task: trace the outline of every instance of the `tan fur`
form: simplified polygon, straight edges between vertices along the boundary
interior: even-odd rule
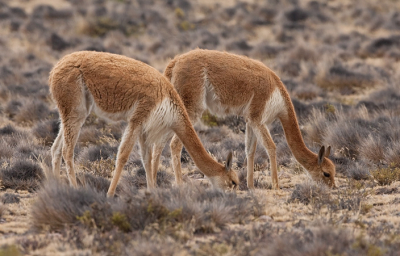
[[[267,151],[270,159],[272,179],[275,188],[279,188],[278,184],[276,154],[276,147],[267,128],[267,124],[272,123],[277,117],[281,121],[289,145],[295,157],[309,172],[314,180],[322,181],[331,186],[335,186],[335,167],[323,150],[321,165],[319,164],[317,155],[310,151],[304,143],[292,103],[288,93],[278,76],[261,62],[242,56],[222,52],[197,49],[174,58],[167,67],[164,74],[172,83],[181,97],[192,122],[196,122],[207,108],[211,113],[219,116],[230,115],[236,115],[243,116],[247,122],[246,129],[247,180],[249,188],[254,188],[253,179],[253,173],[254,157],[257,141],[260,141]],[[182,145],[176,135],[171,142],[171,149],[173,165],[178,183],[180,182],[181,171],[179,162]],[[328,178],[324,176],[324,171],[331,176]],[[154,168],[159,165],[155,163]]]
[[[140,143],[142,161],[146,171],[148,188],[155,187],[155,181],[152,168],[153,145],[165,144],[175,133],[183,143],[197,166],[212,182],[217,188],[231,187],[233,183],[239,184],[236,173],[225,166],[218,163],[206,152],[193,128],[183,104],[171,83],[155,69],[139,61],[115,54],[83,51],[70,54],[62,58],[55,66],[50,74],[49,81],[50,91],[59,109],[61,120],[61,129],[52,147],[52,158],[53,170],[58,176],[60,167],[62,154],[67,166],[67,170],[71,185],[76,186],[76,181],[73,163],[73,151],[78,138],[81,127],[89,114],[93,110],[100,116],[112,120],[126,120],[128,124],[121,141],[118,151],[115,172],[107,195],[113,195],[123,168],[136,141]]]

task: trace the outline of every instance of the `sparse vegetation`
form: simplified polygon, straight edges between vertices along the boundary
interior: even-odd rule
[[[55,255],[59,254],[144,255],[399,255],[400,197],[400,70],[397,65],[400,58],[400,2],[391,0],[351,1],[192,1],[185,0],[51,1],[0,1],[1,49],[0,72],[0,255]],[[321,145],[332,145],[331,159],[337,167],[337,189],[331,190],[309,181],[303,169],[294,159],[279,121],[270,125],[269,130],[276,144],[281,191],[272,190],[268,156],[262,145],[257,145],[254,179],[255,191],[248,191],[246,184],[245,121],[243,117],[229,116],[220,119],[206,112],[195,127],[206,149],[220,162],[224,161],[229,151],[233,151],[234,166],[241,180],[238,191],[224,193],[210,189],[209,183],[198,170],[184,148],[181,157],[184,187],[176,187],[170,164],[170,150],[168,146],[162,152],[157,179],[158,189],[146,191],[145,172],[141,164],[138,145],[133,149],[118,186],[115,198],[106,199],[118,147],[126,122],[108,123],[92,113],[83,126],[75,152],[77,176],[80,187],[76,190],[69,187],[64,166],[59,181],[45,180],[46,165],[51,166],[49,150],[58,132],[60,121],[57,109],[49,97],[48,76],[53,64],[66,54],[80,50],[104,51],[121,54],[137,59],[163,71],[168,61],[176,55],[197,48],[224,50],[248,56],[264,63],[278,74],[290,93],[306,144],[316,152]]]

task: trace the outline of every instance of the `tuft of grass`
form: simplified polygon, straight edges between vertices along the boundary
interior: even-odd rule
[[[37,164],[29,160],[16,160],[15,162],[11,163],[11,165],[4,169],[0,170],[0,178],[2,181],[2,186],[5,188],[17,189],[22,190],[34,190],[38,189],[40,184],[45,177],[42,168]]]
[[[371,171],[371,173],[373,177],[377,182],[378,184],[382,186],[389,185],[396,181],[400,180],[400,168],[396,167],[392,167],[388,166],[390,167],[379,168]]]
[[[0,218],[1,218],[7,209],[7,208],[1,201],[0,203]]]
[[[157,189],[144,193],[126,191],[117,198],[107,199],[105,193],[100,193],[88,186],[72,188],[66,184],[52,181],[45,184],[43,188],[38,194],[38,200],[33,204],[32,211],[33,224],[37,229],[46,227],[52,230],[62,230],[65,225],[77,225],[82,224],[87,228],[91,229],[95,227],[105,231],[117,227],[125,231],[144,230],[157,224],[161,231],[175,235],[181,231],[192,233],[213,233],[223,228],[230,223],[243,223],[248,221],[251,217],[260,212],[259,205],[254,196],[240,197],[233,193],[226,193],[216,190],[206,189],[200,186],[189,186],[167,189]]]
[[[27,100],[21,107],[13,118],[14,121],[20,124],[31,124],[37,122],[38,120],[42,120],[50,116],[50,111],[48,107],[43,101],[36,99],[32,100]]]
[[[15,245],[8,245],[6,246],[2,246],[0,249],[0,256],[20,256],[22,255],[17,246]]]
[[[96,191],[105,193],[107,192],[110,185],[110,180],[100,176],[96,176],[92,174],[88,173],[79,173],[77,176],[77,180],[79,185],[84,186],[88,186],[96,190]]]
[[[5,204],[19,203],[20,202],[20,198],[19,195],[11,193],[6,193],[1,197],[1,201]]]
[[[59,122],[57,119],[53,119],[36,124],[32,130],[34,136],[42,141],[44,145],[49,146],[51,146],[58,134],[60,126]]]
[[[362,70],[358,72],[353,70],[354,68],[347,67],[339,63],[334,63],[330,65],[329,64],[325,65],[325,69],[320,70],[320,72],[316,75],[315,79],[315,83],[319,86],[326,89],[340,91],[341,93],[348,94],[354,93],[356,88],[363,88],[363,89],[371,87],[376,83],[375,78],[370,71],[370,67],[367,66]]]
[[[330,196],[328,188],[325,185],[317,183],[311,182],[307,182],[300,184],[296,184],[295,188],[292,193],[290,198],[288,200],[289,203],[295,202],[299,202],[307,205],[311,203],[321,202],[324,203],[328,202],[330,200]]]
[[[112,224],[119,228],[120,230],[124,232],[128,232],[131,231],[131,226],[127,219],[125,215],[118,212],[114,212],[111,218],[111,220]]]
[[[202,122],[206,125],[212,127],[218,126],[218,121],[217,117],[211,114],[207,111],[205,111],[202,116],[201,119]]]

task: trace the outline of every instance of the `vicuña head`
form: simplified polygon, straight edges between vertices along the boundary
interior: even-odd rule
[[[261,143],[267,151],[270,159],[273,187],[279,189],[277,172],[276,147],[269,132],[267,125],[272,123],[276,118],[281,121],[289,147],[300,164],[304,166],[315,181],[321,181],[334,188],[335,165],[327,158],[330,152],[330,147],[325,151],[325,147],[322,147],[318,155],[309,150],[304,143],[292,102],[285,87],[277,75],[262,63],[246,57],[224,52],[197,49],[176,57],[170,62],[165,70],[164,74],[172,83],[181,97],[189,115],[190,120],[194,123],[198,121],[203,111],[207,110],[212,114],[219,116],[234,115],[243,116],[246,121],[245,149],[247,158],[247,184],[250,189],[254,188],[253,176],[254,166],[254,158],[257,142]],[[175,170],[177,181],[180,177],[180,157],[182,145],[178,137],[174,136],[171,142],[172,165]],[[161,152],[160,147],[155,149],[155,161]],[[158,167],[158,161],[153,167]]]
[[[124,120],[128,123],[121,140],[117,155],[116,166],[108,193],[109,197],[114,194],[122,170],[127,161],[134,144],[138,139],[140,147],[142,160],[146,173],[147,185],[149,189],[155,186],[155,172],[152,168],[153,145],[164,145],[175,133],[183,143],[196,165],[211,181],[216,188],[224,188],[231,187],[239,182],[236,173],[231,170],[232,156],[228,156],[227,164],[223,165],[215,161],[205,150],[193,128],[181,99],[172,85],[163,75],[153,68],[143,63],[130,58],[115,54],[85,51],[70,54],[62,58],[51,71],[49,79],[50,92],[59,109],[61,120],[60,131],[51,149],[53,173],[58,177],[61,163],[61,156],[63,157],[67,167],[67,171],[71,186],[77,186],[73,163],[74,148],[78,138],[80,130],[87,116],[94,110],[98,116],[114,121]]]

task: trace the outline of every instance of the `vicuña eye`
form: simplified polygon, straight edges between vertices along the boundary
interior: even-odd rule
[[[237,185],[235,181],[232,181],[232,185],[235,186]]]
[[[330,174],[326,172],[323,172],[324,176],[326,177],[330,177]]]

